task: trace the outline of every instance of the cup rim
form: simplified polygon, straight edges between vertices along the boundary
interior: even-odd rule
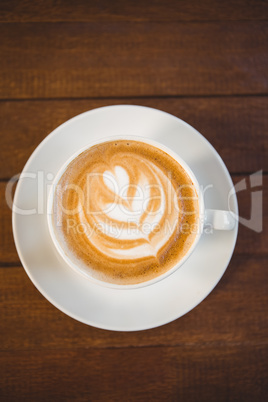
[[[120,135],[118,136],[111,136],[103,137],[98,140],[92,141],[75,152],[67,159],[59,169],[54,178],[47,199],[47,220],[50,237],[51,237],[53,244],[57,251],[63,259],[74,271],[93,283],[103,287],[123,290],[136,289],[152,285],[168,277],[180,268],[188,259],[195,249],[199,241],[203,231],[204,221],[203,217],[205,209],[203,196],[197,178],[187,163],[175,152],[160,142],[138,135]],[[198,231],[192,244],[188,251],[172,268],[160,275],[150,280],[149,280],[135,284],[119,284],[107,282],[93,277],[75,264],[63,250],[54,232],[53,224],[52,220],[53,214],[54,196],[56,187],[62,176],[72,161],[85,151],[96,145],[117,140],[131,140],[145,143],[151,145],[164,151],[183,167],[183,168],[190,177],[193,183],[198,196],[199,215],[198,220]]]

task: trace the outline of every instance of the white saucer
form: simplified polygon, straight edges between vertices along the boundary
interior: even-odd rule
[[[119,135],[136,135],[150,138],[162,143],[175,151],[189,164],[202,186],[213,185],[205,192],[205,207],[215,209],[228,209],[228,195],[233,185],[228,171],[219,155],[207,140],[191,126],[170,114],[158,110],[139,106],[122,105],[99,108],[82,114],[66,122],[56,129],[37,147],[24,168],[23,174],[30,177],[20,179],[15,193],[14,206],[25,210],[36,209],[37,213],[24,216],[13,210],[13,232],[18,253],[26,272],[39,291],[54,305],[63,312],[81,322],[100,328],[119,331],[131,331],[144,330],[162,325],[181,317],[200,303],[216,285],[225,271],[231,258],[237,239],[238,223],[233,231],[219,231],[212,234],[203,234],[197,248],[184,265],[176,272],[160,282],[143,288],[130,290],[119,290],[102,287],[89,282],[66,265],[55,249],[48,232],[46,213],[46,204],[48,189],[53,177],[61,166],[74,152],[88,143],[103,137]],[[230,204],[232,211],[238,215],[237,198],[233,196]],[[37,199],[38,188],[36,175],[39,177],[39,193],[45,189],[43,198]]]

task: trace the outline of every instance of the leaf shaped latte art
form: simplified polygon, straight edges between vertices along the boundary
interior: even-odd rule
[[[164,151],[146,143],[132,140],[120,140],[118,141],[108,141],[94,146],[83,152],[69,164],[59,180],[57,192],[54,202],[54,220],[55,232],[64,254],[85,273],[102,280],[118,284],[129,284],[142,282],[153,278],[165,272],[186,254],[196,235],[191,231],[182,231],[181,228],[196,223],[197,217],[198,203],[194,201],[195,194],[191,180],[180,164]]]
[[[151,256],[157,257],[157,253],[169,240],[173,233],[179,218],[177,197],[174,187],[165,173],[158,167],[150,161],[133,155],[118,155],[113,157],[108,164],[98,164],[92,167],[92,171],[87,176],[86,187],[83,192],[87,194],[86,202],[79,209],[79,223],[85,225],[87,240],[97,249],[108,257],[115,259],[122,259],[133,260]]]

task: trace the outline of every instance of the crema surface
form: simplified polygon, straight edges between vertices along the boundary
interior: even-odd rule
[[[195,238],[198,227],[198,200],[196,191],[190,178],[181,165],[165,152],[151,145],[138,141],[120,140],[98,144],[83,152],[70,163],[58,183],[54,201],[53,226],[59,242],[65,254],[83,271],[98,279],[117,284],[134,284],[150,280],[162,274],[171,268],[187,253]]]

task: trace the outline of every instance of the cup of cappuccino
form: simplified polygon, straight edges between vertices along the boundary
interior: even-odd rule
[[[205,210],[203,198],[199,184],[189,166],[174,152],[158,142],[138,136],[108,137],[92,143],[75,153],[61,168],[56,176],[49,194],[47,214],[49,231],[55,247],[60,255],[70,267],[94,283],[109,287],[124,289],[136,288],[149,285],[165,278],[181,267],[195,249],[202,234],[204,225],[209,223],[215,230],[232,230],[234,226],[234,219],[229,211]]]

